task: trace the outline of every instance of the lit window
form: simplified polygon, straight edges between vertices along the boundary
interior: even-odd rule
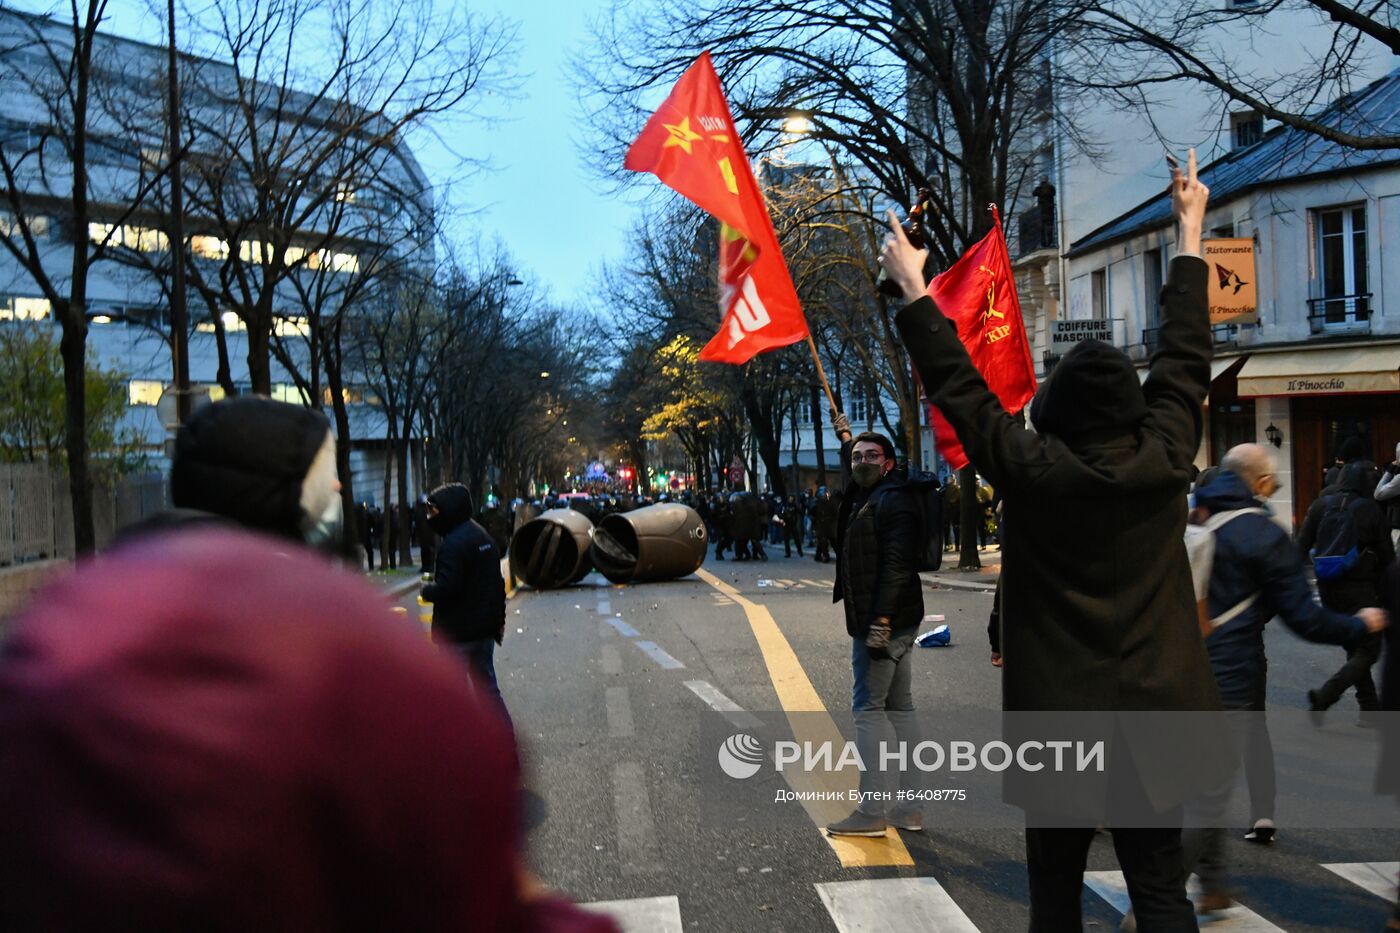
[[[25,219],[29,228],[29,232],[36,240],[47,238],[49,231],[49,218],[44,216],[27,216]],[[8,213],[0,213],[0,233],[7,237],[22,238],[23,234],[22,226],[16,222],[13,215]]]
[[[226,311],[221,314],[221,319],[226,332],[236,332],[247,330],[245,324],[235,311]]]
[[[0,300],[0,321],[37,321],[47,319],[51,312],[51,306],[47,299],[39,298],[15,297],[7,297]]]
[[[291,266],[301,261],[306,255],[306,250],[300,247],[288,246],[284,253],[284,265]]]
[[[346,203],[354,203],[357,199],[357,192],[352,186],[343,183],[337,186],[334,195],[335,202]]]
[[[204,321],[196,324],[196,332],[212,334],[216,333],[216,328],[212,322]]]
[[[331,258],[331,267],[334,272],[341,273],[355,273],[359,271],[360,267],[358,256],[350,253],[334,253]]]
[[[156,406],[164,392],[164,385],[160,381],[148,380],[130,380],[129,385],[128,402],[130,406]]]
[[[225,260],[229,254],[229,242],[217,237],[204,235],[196,235],[191,238],[191,250],[197,256],[214,260]]]
[[[165,251],[168,247],[167,235],[157,229],[130,225],[115,226],[111,224],[89,223],[89,237],[92,242],[124,247],[143,252]]]
[[[242,261],[262,264],[266,262],[266,257],[271,254],[262,241],[240,241],[239,246],[239,256]]]
[[[105,314],[97,314],[90,319],[92,323],[101,325],[110,324],[113,322],[113,318],[109,315]]]
[[[305,317],[292,317],[288,318],[275,318],[274,323],[274,331],[278,337],[289,337],[296,336],[305,337],[309,336],[309,323]]]
[[[309,400],[297,386],[290,384],[278,383],[272,385],[270,395],[273,400],[301,405],[309,405]]]

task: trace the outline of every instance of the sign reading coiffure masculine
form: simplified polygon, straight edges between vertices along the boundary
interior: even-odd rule
[[[1210,268],[1208,294],[1210,323],[1214,325],[1227,324],[1257,323],[1255,244],[1252,238],[1223,238],[1202,240],[1202,255]]]
[[[1050,322],[1051,328],[1051,352],[1060,356],[1076,344],[1088,340],[1098,340],[1113,343],[1113,324],[1112,320],[1088,319],[1086,320],[1058,320]]]

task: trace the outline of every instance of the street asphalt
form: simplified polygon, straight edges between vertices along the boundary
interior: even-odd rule
[[[717,706],[741,722],[745,712],[768,718],[793,708],[842,714],[850,704],[850,640],[831,597],[832,565],[806,557],[743,563],[707,561],[700,575],[673,582],[617,587],[592,574],[577,587],[545,592],[521,589],[507,603],[507,637],[496,667],[524,752],[527,785],[544,801],[528,837],[530,868],[549,886],[619,916],[627,933],[866,930],[1023,931],[1029,925],[1022,834],[1014,828],[940,829],[938,803],[928,805],[926,833],[901,832],[872,846],[834,847],[800,803],[774,803],[774,791],[788,788],[777,774],[728,787],[711,774]],[[1267,849],[1242,842],[1243,825],[1231,830],[1228,854],[1240,908],[1203,930],[1378,931],[1384,924],[1400,851],[1400,829],[1293,829],[1281,810],[1278,842]],[[1000,709],[999,671],[990,665],[985,635],[991,590],[942,587],[928,582],[925,612],[945,615],[953,639],[948,648],[917,649],[914,703],[926,716],[948,707]],[[1275,622],[1268,634],[1271,709],[1305,710],[1305,691],[1324,680],[1342,661],[1341,649],[1304,644]],[[1086,929],[1116,930],[1122,906],[1111,839],[1101,833],[1090,854],[1084,901]],[[1374,770],[1376,733],[1354,726],[1356,702],[1349,696],[1331,713],[1325,729],[1351,753],[1358,771]],[[1372,806],[1394,827],[1394,802],[1373,798]]]

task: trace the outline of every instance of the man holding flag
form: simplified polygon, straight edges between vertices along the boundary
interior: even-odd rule
[[[1082,343],[1065,356],[1031,402],[1032,432],[1008,412],[1014,402],[989,389],[990,373],[979,372],[965,345],[990,349],[1005,338],[995,299],[972,288],[955,291],[978,299],[971,306],[946,304],[948,288],[925,288],[922,272],[927,253],[912,248],[896,223],[880,260],[908,302],[895,321],[924,387],[976,467],[1004,495],[1006,521],[1001,598],[1004,709],[1008,710],[1214,710],[1221,704],[1196,621],[1192,583],[1183,541],[1188,481],[1202,434],[1202,407],[1209,385],[1211,346],[1207,308],[1207,267],[1199,254],[1208,189],[1197,180],[1194,151],[1186,172],[1173,168],[1171,188],[1178,246],[1163,293],[1163,326],[1147,380],[1140,385],[1131,362],[1119,349],[1097,341]],[[1112,740],[1107,777],[1132,802],[1131,812],[1157,816],[1114,829],[1114,843],[1141,930],[1197,930],[1182,861],[1180,807],[1198,789],[1180,769],[1149,767],[1155,736],[1127,729]],[[1037,775],[1007,775],[1003,795],[1026,810],[1032,932],[1080,929],[1082,877],[1097,815],[1117,813],[1093,795],[1048,800]]]

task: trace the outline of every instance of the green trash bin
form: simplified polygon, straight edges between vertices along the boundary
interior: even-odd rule
[[[612,583],[650,582],[675,579],[691,574],[703,564],[708,548],[707,530],[696,510],[678,503],[664,503],[606,516],[594,532],[591,553],[592,564]]]

